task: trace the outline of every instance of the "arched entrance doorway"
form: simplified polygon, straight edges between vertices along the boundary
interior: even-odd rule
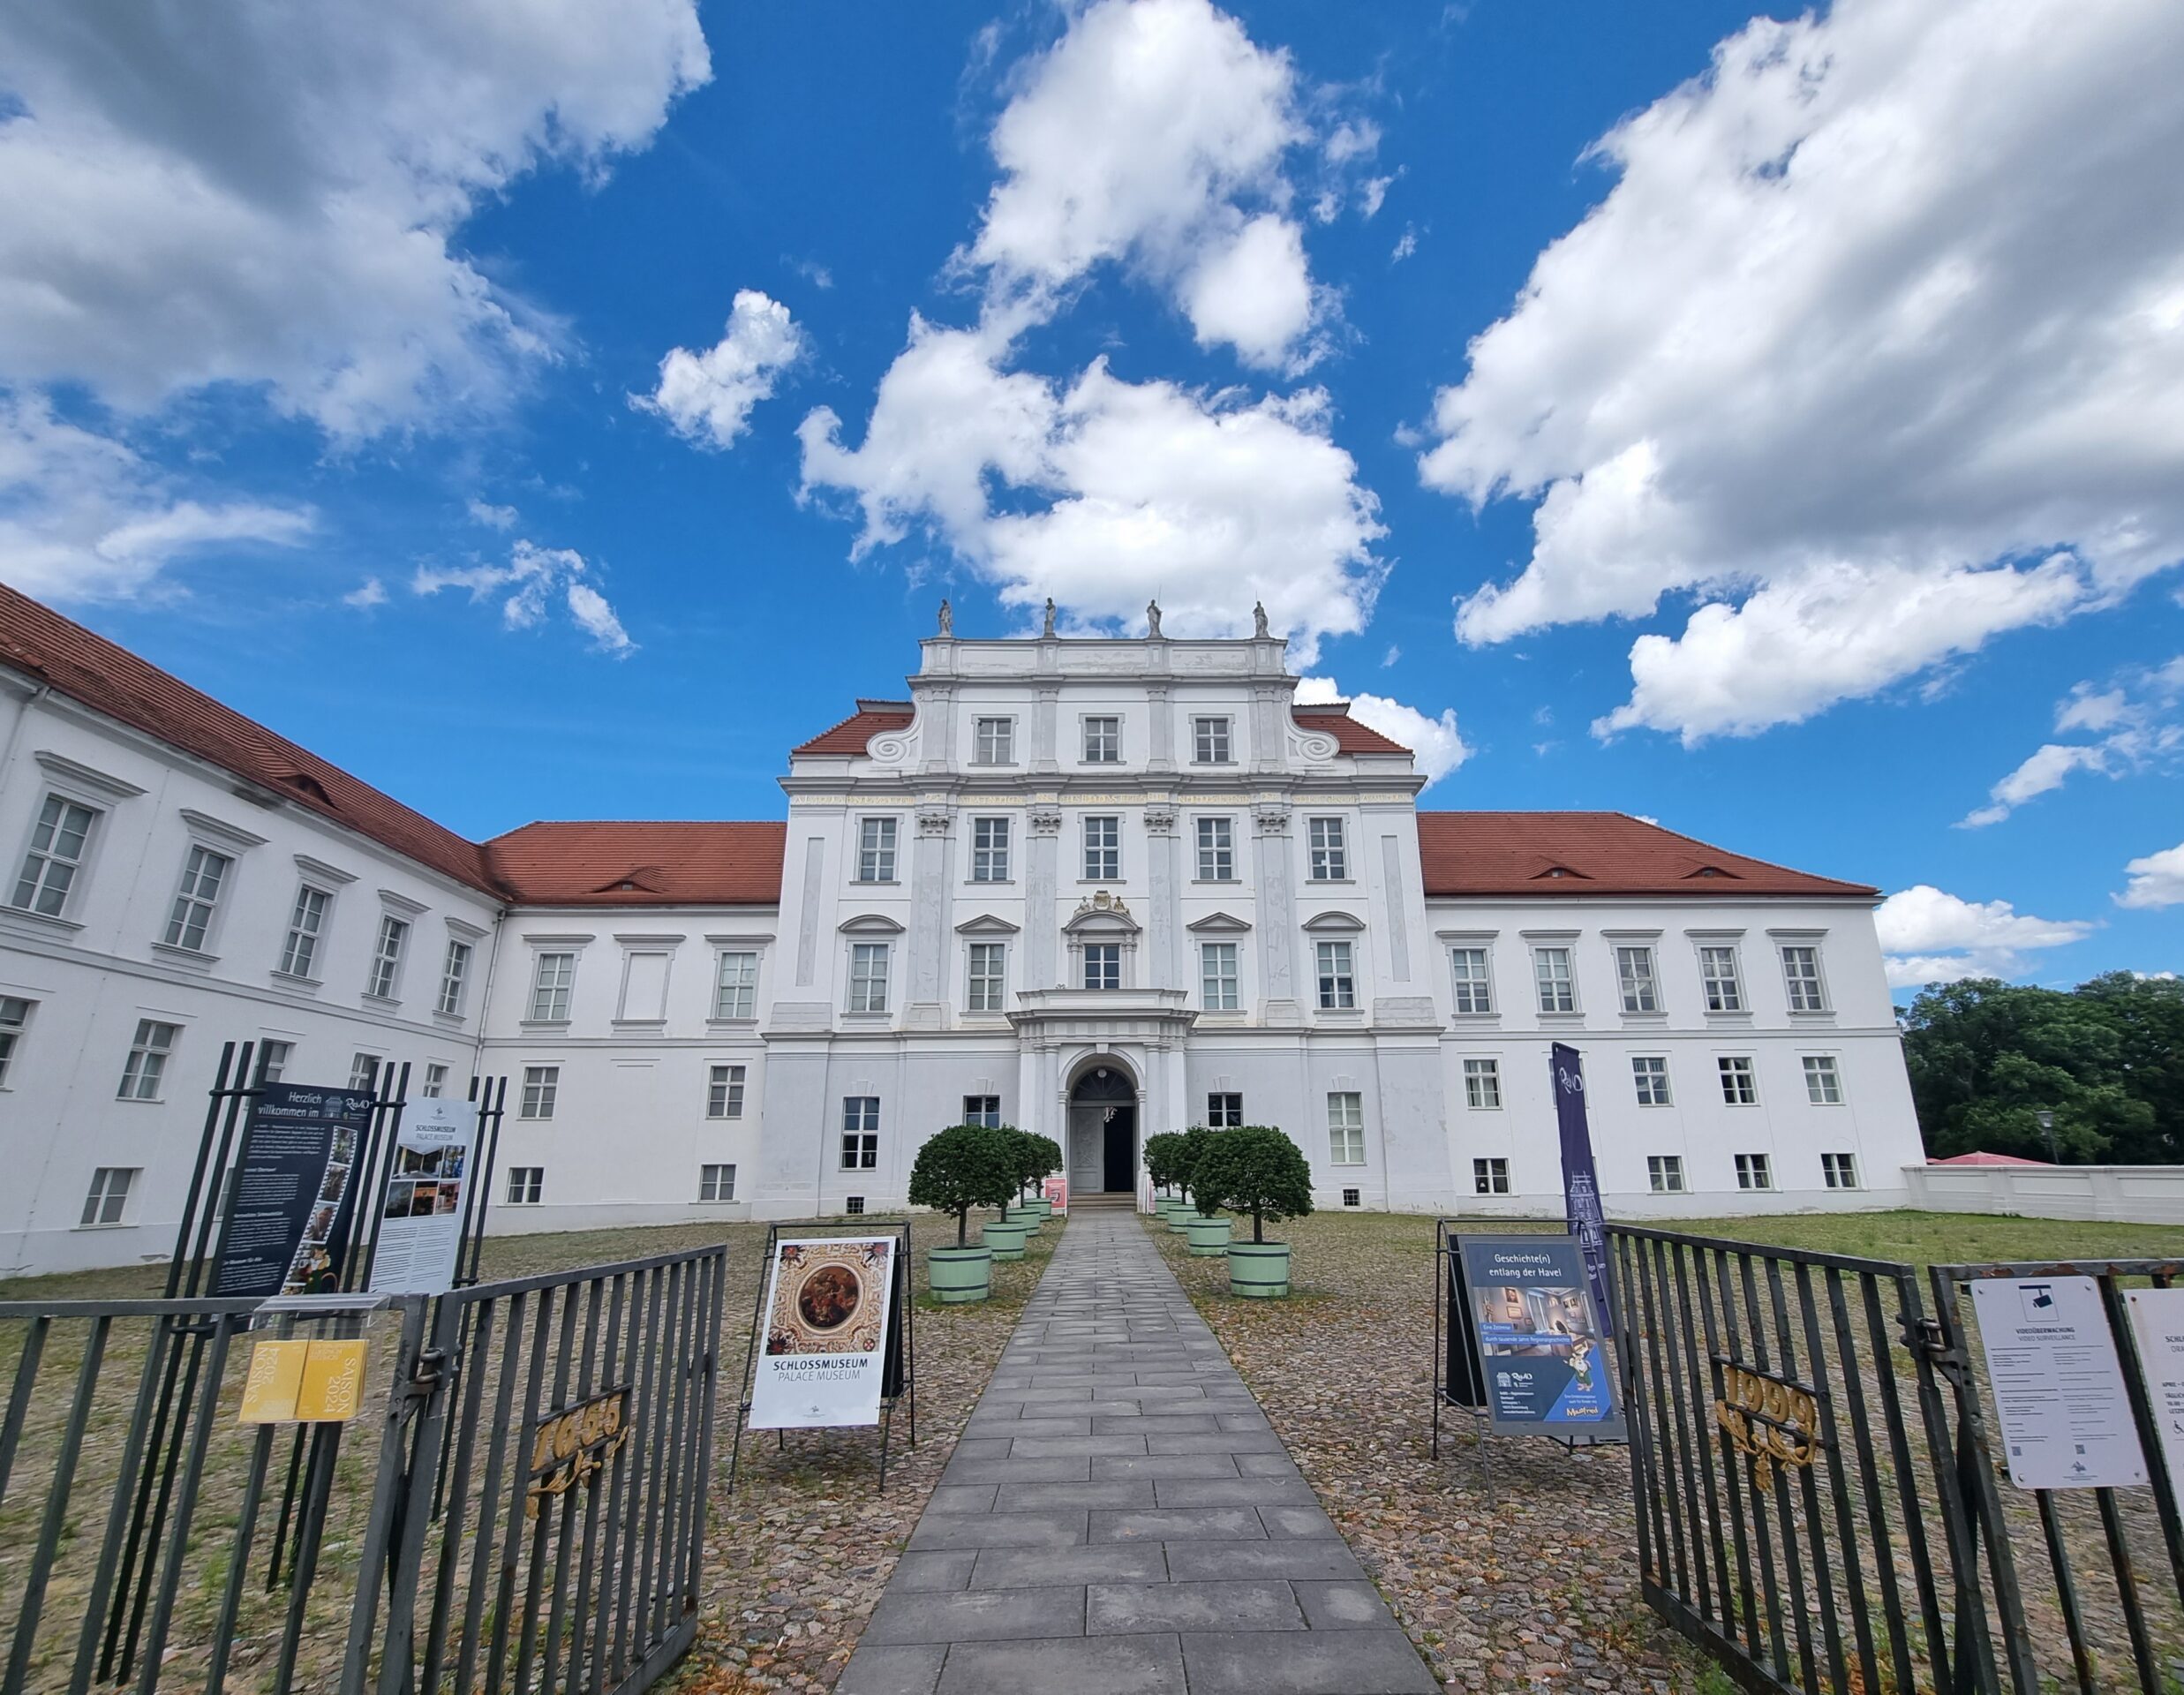
[[[1127,1070],[1110,1058],[1087,1066],[1075,1080],[1070,1090],[1068,1166],[1073,1192],[1134,1193],[1137,1159],[1136,1081]]]

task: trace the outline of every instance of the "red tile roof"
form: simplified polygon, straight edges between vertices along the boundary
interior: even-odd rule
[[[773,905],[779,900],[787,832],[785,822],[691,821],[547,821],[531,824],[487,841],[482,849],[489,865],[518,900],[531,905],[629,907],[697,905]]]
[[[1352,717],[1348,702],[1292,706],[1292,715],[1299,726],[1334,734],[1340,752],[1350,754],[1407,754],[1412,751]]]
[[[83,704],[209,762],[472,888],[500,898],[478,846],[36,601],[0,584],[0,661],[30,674]]]
[[[816,737],[793,749],[792,755],[864,755],[869,740],[878,734],[907,728],[915,718],[912,703],[858,700],[856,712]]]
[[[1428,897],[1489,895],[1544,897],[1612,894],[1698,898],[1754,895],[1836,897],[1876,895],[1874,887],[1806,874],[1723,850],[1624,814],[1613,812],[1420,812],[1418,819],[1425,892]]]

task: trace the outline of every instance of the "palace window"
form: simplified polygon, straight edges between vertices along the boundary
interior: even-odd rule
[[[442,1015],[457,1016],[461,1011],[472,951],[470,944],[451,938],[448,944],[443,964],[443,973],[437,1008]]]
[[[1117,764],[1121,762],[1121,719],[1114,716],[1092,716],[1082,719],[1083,764]]]
[[[1464,1061],[1464,1075],[1467,1107],[1476,1110],[1499,1110],[1502,1104],[1497,1058],[1468,1058]]]
[[[1359,1165],[1365,1163],[1361,1094],[1355,1092],[1331,1092],[1327,1096],[1330,1142],[1330,1163],[1337,1165]]]
[[[844,1100],[843,1128],[840,1145],[840,1169],[847,1171],[869,1171],[877,1169],[879,1115],[879,1099],[872,1096],[847,1096]]]
[[[1824,1013],[1826,1009],[1825,988],[1820,971],[1817,945],[1794,945],[1781,948],[1789,1010],[1793,1013]]]
[[[1510,1194],[1509,1164],[1507,1157],[1479,1157],[1472,1160],[1475,1193],[1483,1195],[1502,1195]]]
[[[377,1096],[381,1060],[377,1055],[360,1051],[354,1054],[347,1087],[351,1093]]]
[[[734,1198],[735,1165],[732,1164],[702,1164],[698,1198],[701,1202],[733,1202]]]
[[[709,1066],[705,1115],[712,1119],[734,1119],[743,1117],[746,1067],[741,1065],[714,1064]]]
[[[64,916],[72,889],[86,862],[94,823],[101,815],[95,809],[58,795],[49,795],[44,802],[15,885],[11,905],[49,917]]]
[[[1837,1061],[1833,1055],[1806,1055],[1802,1057],[1802,1066],[1810,1104],[1822,1105],[1840,1105],[1843,1098]]]
[[[968,948],[968,1011],[978,1013],[999,1013],[1005,1011],[1005,945],[998,943],[973,943]]]
[[[1670,1104],[1668,1061],[1665,1056],[1635,1056],[1631,1061],[1637,1103],[1640,1107],[1665,1107]]]
[[[1207,716],[1194,719],[1194,763],[1203,765],[1224,765],[1232,763],[1231,721],[1227,717]]]
[[[1207,1011],[1234,1011],[1239,1008],[1239,945],[1232,942],[1207,942],[1201,945],[1202,1008]]]
[[[421,1096],[427,1098],[438,1098],[443,1096],[449,1068],[445,1063],[427,1063]]]
[[[1656,1013],[1661,1011],[1653,948],[1646,946],[1617,946],[1615,955],[1623,1012],[1630,1014]]]
[[[1454,995],[1453,1010],[1459,1014],[1487,1014],[1493,1011],[1487,950],[1484,947],[1461,946],[1450,949]]]
[[[289,1041],[269,1040],[261,1043],[259,1049],[257,1070],[257,1081],[261,1083],[281,1081],[292,1057],[294,1043]],[[438,1068],[444,1073],[445,1066]]]
[[[1647,1164],[1650,1190],[1656,1194],[1678,1194],[1685,1192],[1685,1182],[1682,1156],[1673,1155],[1648,1156]]]
[[[887,1010],[890,945],[885,943],[860,943],[852,945],[847,1011],[853,1013],[883,1013]]]
[[[168,946],[201,952],[213,922],[222,888],[233,863],[230,858],[199,845],[191,847],[163,938]]]
[[[1854,1156],[1849,1152],[1824,1153],[1820,1156],[1826,1186],[1831,1189],[1854,1189],[1859,1187]]]
[[[723,1021],[752,1020],[755,1016],[758,956],[754,951],[723,951],[719,957],[714,1019]]]
[[[0,996],[0,1088],[6,1087],[13,1066],[18,1049],[26,1026],[32,1005],[29,1000],[19,997]]]
[[[861,883],[894,883],[898,820],[892,817],[868,817],[860,820],[858,857],[855,880]]]
[[[1235,880],[1232,820],[1225,817],[1200,817],[1196,821],[1198,877],[1200,881],[1225,882]]]
[[[512,1166],[509,1170],[506,1200],[508,1205],[536,1205],[541,1202],[543,1184],[543,1168],[536,1166]]]
[[[1315,956],[1318,1005],[1322,1010],[1350,1010],[1356,1006],[1352,947],[1349,941],[1316,941]]]
[[[100,1168],[94,1171],[79,1221],[79,1227],[87,1228],[116,1225],[124,1222],[124,1210],[131,1193],[140,1172],[140,1168]]]
[[[1539,1010],[1544,1013],[1569,1013],[1578,1010],[1570,949],[1561,946],[1535,948],[1534,958]]]
[[[1757,1104],[1756,1081],[1752,1058],[1747,1056],[1724,1056],[1718,1058],[1718,1067],[1724,1104],[1731,1105],[1746,1106]]]
[[[1339,817],[1313,817],[1308,820],[1309,861],[1309,878],[1314,881],[1345,881],[1348,877],[1344,820]]]
[[[1773,1186],[1769,1156],[1764,1153],[1736,1154],[1735,1164],[1740,1190],[1769,1191]]]
[[[1113,816],[1091,816],[1083,819],[1083,877],[1087,881],[1117,882],[1121,878],[1119,839],[1120,817]]]
[[[306,884],[299,885],[278,969],[282,975],[305,979],[313,977],[319,943],[331,895],[327,892]]]
[[[964,1096],[962,1123],[987,1127],[999,1127],[1002,1122],[1000,1097],[997,1096]]]
[[[570,1018],[574,968],[576,956],[573,953],[552,952],[537,954],[529,1015],[532,1021],[563,1022]]]
[[[1213,1092],[1208,1096],[1207,1126],[1213,1128],[1239,1127],[1244,1123],[1242,1094],[1238,1092]]]
[[[983,765],[1006,765],[1013,763],[1013,720],[1005,717],[982,717],[975,720],[974,752],[974,763]]]
[[[139,1021],[117,1091],[117,1099],[140,1101],[158,1100],[167,1065],[179,1036],[178,1025],[154,1020]]]
[[[971,880],[977,883],[1005,883],[1010,880],[1010,820],[1005,817],[979,817],[973,820],[973,845]]]
[[[1121,948],[1119,944],[1087,944],[1083,949],[1083,986],[1088,990],[1118,990],[1121,986]]]
[[[410,926],[406,921],[383,913],[380,922],[365,994],[370,998],[392,1000],[398,984],[400,969]]]
[[[536,1066],[524,1068],[519,1105],[519,1118],[528,1120],[550,1120],[555,1116],[560,1067],[556,1066]]]
[[[1715,1013],[1737,1013],[1745,1011],[1736,949],[1733,945],[1704,945],[1699,950],[1701,976],[1706,1012]]]

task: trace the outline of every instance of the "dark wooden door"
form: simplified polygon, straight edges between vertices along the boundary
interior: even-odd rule
[[[1134,1190],[1135,1163],[1134,1105],[1117,1106],[1113,1117],[1104,1124],[1104,1189],[1108,1192],[1130,1192]]]

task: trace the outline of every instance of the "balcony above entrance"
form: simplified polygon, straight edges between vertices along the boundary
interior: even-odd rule
[[[1016,997],[1017,1007],[1006,1014],[1026,1046],[1039,1047],[1085,1042],[1140,1041],[1159,1047],[1181,1040],[1195,1022],[1199,1013],[1187,1005],[1187,991],[1179,989],[1137,989],[1095,990],[1057,988],[1021,991]]]

